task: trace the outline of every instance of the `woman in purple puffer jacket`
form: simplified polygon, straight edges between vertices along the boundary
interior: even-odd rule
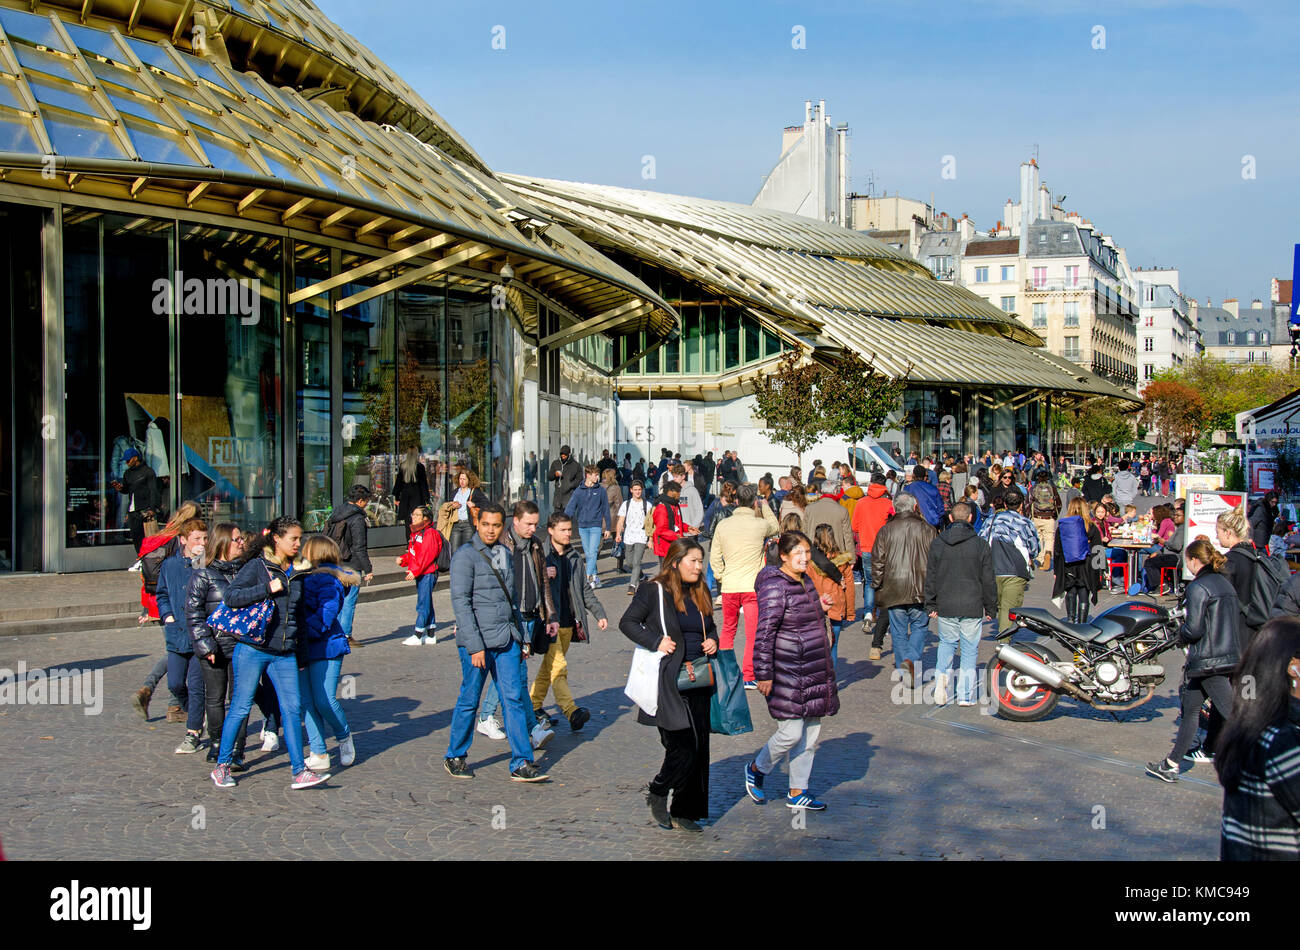
[[[762,568],[756,582],[759,618],[755,635],[754,668],[758,689],[767,699],[770,713],[780,727],[745,770],[746,793],[757,803],[764,803],[763,780],[788,753],[790,790],[785,802],[791,809],[822,810],[827,806],[810,795],[807,787],[820,731],[821,717],[837,714],[839,705],[831,657],[831,642],[824,615],[831,605],[829,596],[819,597],[811,579],[806,574],[811,552],[810,540],[800,531],[788,531],[780,536],[778,550],[781,566]]]

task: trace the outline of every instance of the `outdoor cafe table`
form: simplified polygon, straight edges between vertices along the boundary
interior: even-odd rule
[[[1129,563],[1129,585],[1140,583],[1141,579],[1138,575],[1137,555],[1141,551],[1148,550],[1156,541],[1143,542],[1129,539],[1113,539],[1105,545],[1109,548],[1116,548],[1126,550]],[[1109,580],[1111,572],[1108,568],[1107,575]]]

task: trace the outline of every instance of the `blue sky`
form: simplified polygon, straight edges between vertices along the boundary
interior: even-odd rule
[[[779,154],[782,127],[802,122],[804,99],[825,99],[831,119],[851,126],[851,186],[863,192],[872,173],[878,190],[934,200],[941,211],[970,215],[982,230],[1001,218],[1004,200],[1018,196],[1018,165],[1037,149],[1043,178],[1066,202],[1127,248],[1132,265],[1180,267],[1184,292],[1200,299],[1267,297],[1270,277],[1291,277],[1292,246],[1300,240],[1300,74],[1291,66],[1300,56],[1300,5],[1261,3],[1099,2],[1000,0],[985,3],[713,2],[489,2],[458,6],[400,0],[320,1],[323,11],[378,54],[428,101],[497,170],[750,202]],[[956,156],[956,178],[941,178],[943,156]],[[641,159],[655,156],[656,179],[643,181]],[[806,49],[792,49],[793,27],[805,28]],[[495,26],[504,27],[505,50],[491,48]],[[1243,179],[1243,157],[1253,155],[1255,178]],[[1104,27],[1105,49],[1093,49],[1096,26]]]

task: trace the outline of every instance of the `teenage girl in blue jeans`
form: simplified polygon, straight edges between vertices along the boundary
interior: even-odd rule
[[[308,736],[310,752],[305,765],[312,770],[328,770],[329,762],[322,726],[328,726],[338,742],[341,764],[348,767],[355,759],[355,751],[349,725],[336,695],[343,657],[350,653],[347,636],[338,618],[348,588],[360,585],[359,574],[339,566],[340,551],[336,542],[324,535],[311,535],[302,546],[302,558],[310,567],[301,573],[301,595],[297,600],[295,617],[298,635],[307,643],[307,665],[299,670],[299,685],[303,718]]]

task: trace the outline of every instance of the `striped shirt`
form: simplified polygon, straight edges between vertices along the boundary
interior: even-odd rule
[[[1300,700],[1291,698],[1287,721],[1266,728],[1247,757],[1236,791],[1225,791],[1221,829],[1221,859],[1227,861],[1300,860]]]

